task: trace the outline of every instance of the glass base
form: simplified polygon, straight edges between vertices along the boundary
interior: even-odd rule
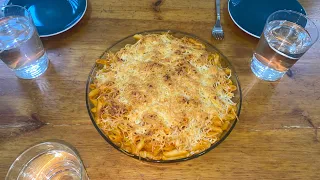
[[[18,69],[14,69],[15,74],[18,78],[27,79],[32,79],[37,77],[44,73],[47,70],[49,62],[48,58],[46,53],[44,53],[44,55],[36,61],[33,63],[29,65]]]
[[[251,69],[254,74],[259,78],[266,81],[274,81],[278,80],[283,77],[283,75],[287,72],[281,72],[271,68],[263,64],[253,56],[251,63]]]

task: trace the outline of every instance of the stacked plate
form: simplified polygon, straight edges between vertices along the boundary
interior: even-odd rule
[[[8,0],[7,4],[19,5],[27,8],[31,15],[33,19],[34,23],[37,28],[40,37],[46,37],[55,35],[66,31],[71,28],[79,22],[84,15],[87,7],[87,0],[27,0]]]
[[[228,5],[228,10],[231,18],[238,27],[245,32],[257,38],[259,38],[262,32],[267,19],[269,15],[276,11],[281,10],[291,10],[299,12],[306,15],[306,12],[300,3],[296,0],[238,0],[229,0]]]

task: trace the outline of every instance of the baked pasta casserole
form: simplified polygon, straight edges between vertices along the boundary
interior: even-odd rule
[[[99,59],[95,62],[101,67],[95,75],[93,82],[90,86],[91,90],[89,94],[90,101],[95,106],[91,110],[95,117],[96,123],[106,136],[115,144],[129,153],[145,158],[155,160],[168,160],[184,158],[204,151],[217,141],[224,130],[228,129],[231,120],[236,119],[236,103],[232,102],[233,93],[237,88],[230,79],[231,75],[231,69],[221,67],[219,54],[206,51],[205,46],[196,40],[188,37],[177,38],[167,33],[163,34],[150,34],[144,35],[138,34],[134,36],[138,41],[134,44],[125,46],[117,52],[108,52],[106,59]]]

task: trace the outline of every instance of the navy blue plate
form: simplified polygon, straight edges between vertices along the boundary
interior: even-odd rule
[[[8,0],[8,4],[18,5],[26,7],[31,14],[32,18],[40,36],[41,37],[46,37],[56,35],[68,30],[78,23],[85,13],[87,6],[87,0]]]
[[[228,5],[228,10],[231,18],[238,27],[245,32],[257,38],[259,38],[262,33],[267,19],[269,15],[278,10],[291,10],[299,12],[306,15],[305,11],[301,4],[296,0],[229,0]]]

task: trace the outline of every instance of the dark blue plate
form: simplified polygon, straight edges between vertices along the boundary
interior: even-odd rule
[[[68,30],[78,23],[85,13],[87,6],[87,0],[9,0],[8,4],[20,5],[26,7],[31,14],[32,18],[40,36],[41,37],[46,37],[56,35]]]
[[[269,15],[278,10],[291,10],[299,12],[306,15],[306,13],[304,9],[301,5],[297,0],[229,0],[228,5],[228,10],[231,18],[238,27],[245,32],[257,38],[259,38],[262,33],[267,19]]]

